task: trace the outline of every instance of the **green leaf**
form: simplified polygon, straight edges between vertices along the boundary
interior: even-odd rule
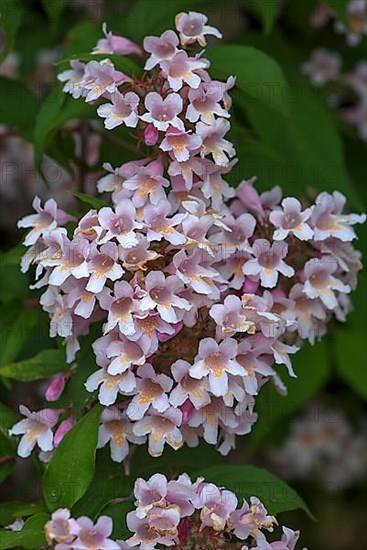
[[[0,402],[0,430],[1,428],[3,432],[7,434],[7,430],[11,428],[19,419],[17,414],[7,406],[4,403]]]
[[[22,517],[24,518],[38,513],[45,512],[45,506],[41,503],[34,503],[12,502],[2,502],[0,505],[0,525],[4,526],[9,524],[15,521],[17,517]]]
[[[34,332],[38,317],[37,310],[33,308],[23,309],[22,304],[15,302],[11,302],[1,306],[1,344],[0,367],[1,367],[15,360],[25,344],[31,337],[34,337]]]
[[[113,500],[128,497],[132,492],[135,478],[125,476],[123,469],[120,464],[113,462],[110,457],[110,450],[108,448],[98,451],[97,455],[95,473],[92,481],[82,499],[77,502],[73,508],[73,514],[76,518],[81,515],[86,515],[95,519],[100,514],[106,505],[110,504]]]
[[[44,102],[37,115],[35,124],[34,135],[35,157],[35,162],[37,169],[41,170],[42,157],[44,152],[49,148],[57,131],[62,125],[71,120],[78,119],[91,119],[98,118],[95,106],[89,105],[82,99],[76,100],[62,92],[62,86],[58,85]]]
[[[365,366],[365,359],[367,356],[367,351],[366,336],[364,331],[356,329],[352,332],[347,329],[342,329],[337,333],[335,341],[337,369],[339,374],[346,383],[359,395],[367,401],[367,374]]]
[[[68,367],[63,350],[45,350],[33,357],[16,363],[8,364],[0,369],[0,376],[24,382],[48,378],[58,373],[65,371]]]
[[[185,471],[191,475],[195,475],[199,469],[203,468],[208,464],[221,463],[221,458],[218,452],[214,447],[203,442],[202,441],[198,447],[192,448],[185,446],[176,451],[170,448],[166,447],[163,453],[160,457],[156,458],[151,457],[145,447],[139,447],[134,455],[134,459],[131,466],[132,470],[132,479],[139,476],[148,477],[158,471],[163,473],[169,477],[174,477]]]
[[[0,291],[0,301],[4,303],[8,303],[16,299],[22,299],[29,295],[28,277],[20,271],[19,265],[16,265],[8,263],[0,263],[0,278],[1,282]]]
[[[242,0],[241,3],[242,4],[255,12],[260,17],[263,27],[265,34],[270,34],[273,28],[279,9],[280,4],[278,0]]]
[[[154,8],[152,9],[152,0],[137,0],[128,13],[126,19],[122,20],[123,26],[121,31],[128,34],[129,37],[138,42],[142,42],[145,36],[152,34],[156,36],[160,35],[163,31],[174,27],[175,20],[175,16],[182,11],[195,10],[195,8],[203,7],[203,0],[185,0],[185,3],[181,0],[154,0]],[[212,0],[211,5],[216,3]]]
[[[79,421],[72,428],[64,437],[50,462],[44,475],[42,483],[45,502],[49,510],[53,511],[60,507],[66,507],[71,508],[86,492],[94,476],[96,448],[98,439],[99,418],[101,413],[101,406],[97,405]]]
[[[84,21],[71,28],[66,35],[67,43],[65,51],[65,57],[69,58],[79,52],[91,51],[99,39],[103,37],[102,27],[100,22]]]
[[[256,105],[261,108],[265,105],[269,108],[287,114],[288,106],[284,99],[284,91],[288,86],[281,68],[275,60],[263,52],[252,47],[237,45],[224,45],[208,49],[206,56],[211,60],[211,75],[225,81],[230,75],[237,76],[236,87],[237,93],[233,94],[239,104],[250,111]]]
[[[113,521],[113,531],[112,535],[114,539],[121,540],[126,540],[132,536],[132,532],[128,529],[126,519],[127,514],[131,511],[135,509],[133,501],[129,502],[123,502],[111,505],[107,507],[103,510],[103,514],[109,516]]]
[[[304,501],[295,490],[269,471],[249,465],[229,465],[222,465],[209,467],[200,471],[199,475],[205,477],[206,481],[211,482],[224,487],[235,492],[240,502],[244,498],[248,501],[253,495],[259,498],[271,514],[276,514],[287,511],[298,509],[302,509],[311,515],[310,511]]]
[[[4,59],[13,48],[18,30],[20,26],[22,17],[22,10],[20,2],[17,0],[3,0],[0,5],[0,24],[4,38],[5,44],[0,54],[0,62]]]
[[[93,353],[92,344],[101,334],[101,323],[95,323],[91,328],[89,334],[79,339],[81,348],[77,355],[76,359],[77,367],[68,385],[67,390],[73,405],[74,416],[77,420],[82,417],[84,408],[92,403],[96,398],[96,392],[91,393],[86,390],[85,383],[89,376],[98,369],[94,352]]]
[[[42,0],[42,4],[48,16],[52,22],[57,22],[60,18],[64,9],[65,9],[68,3],[68,0]]]
[[[106,206],[106,202],[94,196],[76,191],[71,191],[70,193],[74,196],[76,197],[82,202],[90,206],[95,209],[99,210],[101,208]]]
[[[256,400],[256,410],[258,414],[258,419],[252,431],[247,440],[250,449],[254,449],[265,438],[271,437],[274,426],[291,417],[320,392],[327,382],[330,376],[331,369],[326,342],[320,342],[312,346],[308,344],[291,358],[297,378],[292,378],[288,376],[282,376],[288,391],[286,396],[280,395],[272,383],[267,383]]]
[[[50,518],[48,514],[42,513],[38,513],[28,519],[25,523],[21,531],[11,531],[4,529],[0,529],[0,550],[6,550],[17,547],[21,547],[27,549],[31,549],[38,550],[46,546],[46,542],[44,530],[44,526]]]
[[[1,95],[2,105],[0,112],[0,122],[5,124],[12,129],[16,130],[19,135],[28,141],[32,141],[33,130],[36,114],[39,108],[39,103],[33,94],[24,84],[19,81],[0,76]]]

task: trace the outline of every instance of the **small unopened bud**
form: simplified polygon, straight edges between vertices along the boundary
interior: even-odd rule
[[[65,387],[65,377],[63,374],[59,374],[53,378],[46,391],[45,395],[45,399],[50,402],[57,401],[60,397]]]
[[[158,129],[152,124],[149,124],[145,130],[144,134],[145,144],[149,146],[153,146],[157,143],[159,135]]]

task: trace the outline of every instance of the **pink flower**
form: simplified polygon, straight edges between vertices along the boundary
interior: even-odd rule
[[[137,421],[134,426],[133,431],[135,435],[140,436],[149,435],[149,452],[153,457],[160,456],[163,452],[165,442],[175,450],[179,449],[183,444],[183,438],[179,428],[182,421],[182,413],[177,409],[170,407],[161,414],[151,408],[143,419]]]
[[[128,336],[134,334],[135,330],[133,313],[137,310],[137,304],[134,298],[134,291],[130,284],[126,281],[122,280],[115,283],[114,288],[113,297],[109,296],[108,298],[102,300],[101,305],[104,309],[108,310],[108,317],[107,322],[104,326],[104,334],[113,330],[117,324],[121,334]]]
[[[138,369],[137,374],[137,386],[134,397],[127,408],[127,414],[130,419],[134,420],[138,420],[142,419],[150,406],[161,414],[169,408],[169,402],[167,394],[171,389],[173,384],[172,379],[163,374],[157,374],[152,366],[148,363]]]
[[[208,381],[204,378],[200,380],[191,377],[189,373],[191,366],[187,361],[182,360],[178,360],[171,365],[172,374],[177,384],[171,392],[169,399],[170,403],[176,408],[182,406],[188,399],[197,410],[210,403],[209,388]]]
[[[188,96],[190,103],[187,110],[186,116],[189,121],[195,123],[200,119],[203,122],[209,125],[213,124],[215,120],[215,114],[219,117],[229,118],[229,113],[219,103],[223,98],[226,87],[226,85],[220,82],[213,81],[202,82],[199,88],[195,89],[190,89]]]
[[[171,204],[166,200],[162,200],[156,205],[149,205],[144,208],[144,216],[145,222],[148,228],[147,235],[147,239],[149,242],[156,241],[161,241],[163,238],[167,241],[176,246],[185,243],[186,237],[181,233],[175,229],[175,226],[179,225],[185,216],[184,214],[177,214],[172,217],[167,217],[171,210]]]
[[[70,544],[75,538],[78,535],[80,528],[77,522],[70,517],[70,510],[66,509],[58,509],[51,515],[51,520],[46,523],[45,530],[46,538],[49,544],[51,544],[55,541],[61,543]]]
[[[197,133],[202,139],[201,156],[203,157],[212,154],[215,163],[220,166],[227,166],[230,158],[232,158],[236,153],[232,143],[224,139],[224,135],[229,131],[230,125],[228,121],[224,119],[217,119],[212,126],[199,122],[197,123],[196,128]]]
[[[272,526],[276,521],[273,516],[268,515],[267,511],[257,497],[251,497],[250,501],[251,506],[244,500],[241,508],[232,512],[230,516],[230,524],[234,533],[240,540],[244,540],[251,536],[256,539],[260,529],[265,529],[272,530]]]
[[[108,367],[107,370],[110,375],[118,375],[123,373],[132,366],[135,365],[139,366],[144,364],[146,359],[145,354],[149,348],[149,344],[148,337],[142,338],[139,343],[128,340],[126,337],[122,337],[123,339],[113,341],[107,348],[106,352],[107,358],[114,358]]]
[[[145,439],[134,435],[132,429],[133,425],[126,416],[125,412],[120,411],[117,407],[108,407],[103,410],[101,418],[102,423],[99,428],[98,443],[98,448],[103,448],[109,441],[111,452],[111,458],[116,462],[122,462],[127,456],[129,452],[129,443],[140,444],[144,443]]]
[[[185,51],[179,51],[172,59],[163,61],[160,63],[163,73],[166,77],[169,84],[172,89],[176,92],[178,92],[186,82],[190,87],[195,89],[199,87],[201,82],[201,77],[194,71],[207,68],[209,64],[207,60],[201,60],[198,58],[189,57]]]
[[[66,378],[64,374],[59,374],[54,377],[48,387],[45,393],[45,399],[48,401],[57,401],[60,397],[62,394],[65,387]]]
[[[287,255],[288,251],[288,245],[284,242],[276,242],[271,245],[270,242],[265,239],[257,239],[254,243],[251,249],[254,259],[246,261],[243,267],[243,271],[245,275],[258,275],[263,286],[267,288],[272,288],[276,286],[279,273],[287,277],[292,277],[295,273],[293,268],[286,264],[283,260]]]
[[[236,509],[238,501],[236,495],[231,491],[224,489],[220,489],[212,483],[204,483],[199,493],[197,499],[194,503],[195,507],[200,509],[200,519],[203,527],[207,526],[212,528],[216,531],[220,531],[224,530],[231,513]]]
[[[61,210],[59,210],[56,203],[53,199],[49,199],[42,208],[40,199],[36,196],[33,201],[32,206],[38,213],[26,216],[19,221],[17,225],[20,228],[27,228],[32,227],[32,230],[27,235],[23,244],[26,246],[30,246],[36,243],[39,238],[57,228],[58,224],[63,224],[74,219]]]
[[[203,259],[203,255],[197,252],[190,254],[184,250],[181,250],[173,256],[173,262],[174,270],[172,270],[180,280],[199,294],[203,294],[210,295],[215,292],[216,288],[215,283],[215,279],[218,278],[218,272],[211,268],[205,267],[199,263]]]
[[[160,37],[149,36],[145,38],[143,43],[145,51],[151,54],[145,65],[145,70],[151,70],[159,63],[164,60],[169,60],[173,58],[177,51],[177,47],[179,44],[178,38],[175,32],[168,30],[163,33]]]
[[[330,237],[335,237],[344,242],[353,240],[356,236],[355,232],[351,226],[358,223],[364,223],[366,219],[366,214],[356,215],[358,214],[343,215],[342,213],[346,200],[344,196],[336,191],[331,194],[324,192],[319,195],[316,200],[316,204],[310,220],[312,224],[314,232],[314,239],[318,241],[322,241]]]
[[[182,287],[181,281],[175,276],[168,276],[166,279],[162,272],[156,271],[152,271],[148,273],[145,282],[145,294],[140,303],[141,309],[150,311],[156,308],[163,320],[169,323],[176,323],[180,320],[177,315],[184,310],[188,311],[191,307],[190,303],[176,294]]]
[[[132,248],[139,243],[134,230],[142,228],[142,224],[136,221],[136,210],[132,202],[126,200],[118,203],[115,208],[115,213],[111,208],[107,207],[102,208],[98,213],[98,217],[101,227],[107,231],[106,235],[100,238],[98,242],[102,244],[115,238],[123,248]]]
[[[311,299],[319,298],[327,308],[332,310],[336,308],[338,304],[334,291],[337,291],[343,293],[349,293],[351,289],[348,285],[343,284],[341,280],[332,275],[337,271],[337,266],[331,257],[330,258],[316,259],[309,260],[305,265],[303,277],[304,283],[303,293]]]
[[[99,388],[98,398],[101,404],[106,406],[113,405],[116,401],[119,392],[123,395],[130,395],[136,389],[136,381],[134,373],[130,370],[128,370],[121,374],[115,375],[111,375],[107,372],[106,368],[102,368],[90,375],[85,383],[86,390],[92,393]]]
[[[76,539],[72,544],[71,548],[74,550],[120,550],[119,545],[108,537],[112,534],[113,524],[112,519],[107,516],[100,516],[95,525],[93,523],[88,517],[82,516],[76,520],[79,528],[80,529]]]
[[[118,86],[125,82],[132,80],[120,71],[116,71],[108,58],[99,62],[93,61],[88,62],[85,68],[84,87],[87,92],[86,99],[86,103],[97,99],[107,93],[114,94],[117,90]]]
[[[65,82],[62,91],[66,93],[70,93],[74,99],[78,99],[81,97],[85,97],[86,93],[87,93],[84,87],[85,81],[85,69],[86,65],[78,60],[71,60],[70,65],[71,69],[70,69],[58,74],[57,79],[62,82]]]
[[[124,184],[124,188],[129,191],[133,192],[131,200],[136,207],[139,208],[145,205],[148,201],[155,205],[160,201],[166,199],[164,188],[169,186],[169,181],[163,177],[163,168],[162,161],[159,159],[152,162],[145,167],[139,167],[131,177],[127,178]]]
[[[233,336],[239,332],[245,332],[254,333],[256,329],[255,323],[251,320],[247,319],[247,313],[243,306],[241,299],[237,296],[233,295],[229,295],[225,299],[223,304],[214,304],[210,310],[210,316],[216,321],[218,335],[222,337],[229,336]]]
[[[306,222],[311,216],[313,209],[309,207],[301,213],[301,204],[296,198],[285,198],[282,202],[283,210],[275,210],[270,213],[270,220],[274,226],[278,228],[274,233],[273,240],[284,240],[291,233],[301,240],[310,240],[313,236],[313,232],[310,226]]]
[[[96,46],[93,50],[93,54],[101,54],[105,53],[108,54],[127,55],[134,54],[138,55],[142,55],[142,50],[140,46],[134,42],[124,37],[112,34],[112,32],[107,32],[107,24],[103,22],[103,33],[105,34],[105,38],[98,41]]]
[[[19,409],[21,414],[27,418],[16,423],[8,432],[10,436],[15,435],[20,435],[24,434],[21,439],[18,448],[18,455],[23,458],[27,458],[35,447],[36,443],[42,451],[51,451],[53,448],[53,434],[52,429],[56,424],[60,415],[60,411],[56,409],[44,409],[37,412],[31,412],[25,405],[20,405]]]
[[[49,280],[49,284],[56,286],[60,286],[71,276],[76,279],[80,279],[89,277],[89,272],[87,259],[90,247],[89,242],[85,239],[77,239],[70,241],[64,234],[60,243],[60,251],[57,252],[45,258],[44,263],[45,266],[53,267]]]
[[[112,103],[107,103],[98,107],[97,112],[100,117],[105,119],[104,123],[105,127],[110,130],[123,123],[128,127],[136,128],[138,121],[138,115],[137,113],[140,100],[138,95],[133,92],[129,92],[124,95],[117,91],[115,91],[112,96]]]
[[[118,249],[116,244],[111,242],[101,245],[100,250],[92,249],[88,260],[88,269],[91,274],[89,281],[86,288],[89,292],[97,293],[101,292],[108,279],[114,281],[123,275],[123,268],[117,263],[118,257]]]
[[[160,145],[160,149],[166,152],[171,152],[172,157],[178,161],[181,162],[188,160],[194,151],[198,151],[202,143],[201,137],[199,136],[190,134],[190,132],[183,132],[173,127],[169,127],[163,140]]]
[[[169,94],[164,100],[157,92],[150,92],[145,99],[145,106],[148,112],[141,116],[141,119],[146,122],[151,123],[160,131],[166,131],[170,125],[179,129],[183,132],[185,131],[184,122],[177,116],[182,112],[183,106],[183,102],[179,94],[173,93]]]
[[[202,47],[206,47],[206,42],[205,35],[212,35],[220,39],[222,35],[217,28],[206,25],[208,18],[204,15],[200,13],[190,11],[187,13],[183,12],[177,15],[175,20],[176,22],[176,27],[179,32],[181,42],[184,47],[197,41]]]
[[[127,525],[130,530],[135,533],[127,542],[132,547],[139,545],[139,548],[148,550],[156,548],[157,543],[166,546],[171,546],[178,541],[177,536],[180,519],[180,515],[179,508],[174,506],[167,508],[152,508],[148,516],[142,519],[138,517],[135,511],[127,513]]]
[[[199,380],[207,376],[208,378],[210,389],[215,396],[224,396],[228,390],[228,374],[241,376],[245,375],[245,371],[235,360],[237,349],[237,341],[232,338],[228,338],[219,344],[212,338],[205,338],[200,341],[198,355],[196,356],[194,365],[189,369],[190,376]]]

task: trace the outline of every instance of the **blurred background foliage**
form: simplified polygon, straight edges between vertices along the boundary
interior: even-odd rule
[[[95,186],[106,158],[115,166],[139,156],[129,132],[121,127],[107,133],[96,119],[96,108],[63,95],[55,76],[74,55],[83,61],[102,34],[102,21],[106,21],[109,29],[138,42],[147,34],[157,35],[171,26],[176,13],[193,9],[208,14],[211,23],[223,30],[224,44],[210,44],[207,53],[212,63],[212,76],[223,79],[236,74],[231,137],[240,160],[228,178],[232,185],[256,175],[260,191],[280,184],[286,194],[313,198],[319,191],[338,189],[347,196],[351,210],[364,211],[367,197],[366,168],[366,145],[353,127],[347,124],[330,104],[330,95],[325,87],[314,87],[300,69],[316,48],[325,48],[341,55],[344,73],[350,71],[367,56],[366,39],[351,47],[343,33],[335,31],[335,16],[321,28],[311,24],[320,1],[312,0],[3,0],[1,18],[1,180],[2,214],[0,224],[2,247],[0,266],[1,339],[0,378],[1,409],[0,454],[0,481],[4,481],[1,499],[15,502],[0,511],[1,525],[6,525],[15,515],[43,514],[40,489],[33,483],[40,465],[31,461],[16,462],[14,444],[6,437],[6,428],[13,424],[19,402],[37,408],[43,396],[44,380],[60,369],[64,355],[48,337],[48,320],[37,304],[37,291],[29,292],[27,277],[19,273],[19,261],[22,254],[16,220],[31,209],[32,196],[53,197],[72,212],[94,204]],[[268,385],[257,399],[258,421],[251,435],[239,439],[237,448],[225,461],[239,465],[250,463],[276,472],[300,492],[317,522],[300,510],[287,513],[286,524],[303,529],[303,543],[313,549],[360,550],[367,544],[364,526],[366,476],[365,403],[367,396],[366,351],[366,276],[363,271],[353,301],[356,307],[346,324],[335,323],[324,341],[307,347],[293,360],[298,379],[287,379],[288,397],[281,397]],[[195,473],[224,459],[205,445],[198,450],[182,449],[173,456],[168,450],[160,459],[150,459],[141,448],[134,457],[132,474],[147,475],[160,469],[171,474],[183,469]],[[83,500],[76,504],[76,512],[96,514],[105,501],[130,490],[120,469],[99,455],[97,473]],[[78,406],[80,414],[89,397],[82,383],[94,368],[87,338],[79,360],[85,376],[74,376],[69,395]],[[349,33],[348,0],[327,0]],[[104,509],[109,515],[121,517],[123,507]],[[363,250],[367,238],[361,229],[358,247]],[[132,60],[129,70],[137,74],[140,69]],[[119,60],[115,65],[123,71],[126,62]],[[16,501],[32,502],[21,507]]]

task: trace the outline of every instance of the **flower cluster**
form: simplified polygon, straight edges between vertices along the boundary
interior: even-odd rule
[[[315,402],[308,406],[301,416],[293,422],[289,435],[284,444],[281,448],[271,452],[272,461],[282,472],[287,479],[317,479],[322,486],[329,492],[334,492],[345,488],[366,478],[367,457],[366,434],[366,425],[364,420],[358,432],[354,429],[341,410],[326,407],[324,403]]]
[[[136,479],[134,491],[136,509],[127,514],[127,527],[133,534],[127,541],[113,541],[110,537],[112,530],[112,520],[106,516],[100,517],[95,526],[89,518],[83,517],[76,520],[70,516],[70,510],[60,509],[53,513],[51,520],[45,526],[46,537],[50,544],[56,544],[55,550],[108,550],[137,548],[148,550],[170,546],[178,549],[201,548],[244,550],[294,550],[300,533],[284,526],[281,540],[268,542],[265,534],[271,532],[278,523],[275,517],[270,515],[258,498],[252,496],[249,503],[244,499],[239,508],[235,493],[199,478],[193,483],[187,474],[182,474],[175,480],[168,480],[163,474],[155,474],[148,480]]]
[[[349,0],[346,3],[346,14],[347,26],[340,20],[332,7],[326,2],[321,1],[312,13],[311,20],[312,27],[320,28],[325,26],[332,20],[334,23],[334,29],[338,34],[342,34],[346,36],[346,41],[349,46],[357,46],[367,34],[367,0]]]
[[[337,109],[339,115],[342,120],[356,128],[362,141],[367,141],[367,96],[366,92],[367,80],[367,61],[361,61],[356,65],[353,71],[344,73],[341,71],[342,65],[342,61],[339,54],[323,49],[317,49],[312,52],[310,60],[302,65],[302,71],[310,77],[312,83],[316,86],[327,86],[329,103],[333,108]]]
[[[99,369],[85,381],[88,392],[98,392],[98,399],[105,407],[99,434],[99,447],[110,444],[112,459],[122,462],[129,453],[129,443],[142,444],[148,440],[150,455],[160,456],[166,443],[176,450],[185,444],[196,447],[201,436],[225,455],[235,444],[235,435],[247,434],[256,420],[255,396],[270,378],[285,392],[275,365],[282,365],[295,377],[289,355],[297,351],[303,339],[312,342],[325,333],[331,319],[344,320],[351,307],[348,295],[355,286],[361,258],[351,243],[356,236],[352,226],[365,220],[365,216],[343,213],[345,199],[339,192],[319,194],[315,203],[302,205],[296,198],[283,198],[279,186],[260,195],[253,186],[254,180],[242,182],[235,192],[222,177],[234,166],[235,148],[225,137],[230,127],[228,90],[236,83],[232,76],[226,83],[210,80],[208,61],[191,51],[197,42],[204,47],[207,34],[219,36],[203,15],[192,12],[176,16],[177,30],[144,39],[146,73],[141,78],[129,77],[116,70],[108,59],[84,64],[72,60],[72,69],[60,75],[67,91],[88,101],[108,100],[97,108],[108,129],[123,123],[136,131],[139,142],[147,145],[146,157],[115,168],[106,164],[107,175],[99,181],[99,192],[112,191],[112,202],[99,210],[91,210],[78,221],[72,220],[50,199],[43,208],[36,198],[34,205],[37,213],[22,219],[18,226],[31,228],[24,242],[28,249],[21,264],[24,271],[35,263],[36,288],[47,287],[39,302],[50,315],[50,334],[65,339],[68,361],[72,363],[79,348],[79,336],[88,333],[91,323],[103,321],[102,335],[92,344]],[[142,54],[142,50],[108,33],[95,51]],[[66,376],[53,380],[47,394],[54,401],[61,395],[67,377],[73,376],[73,366]]]

